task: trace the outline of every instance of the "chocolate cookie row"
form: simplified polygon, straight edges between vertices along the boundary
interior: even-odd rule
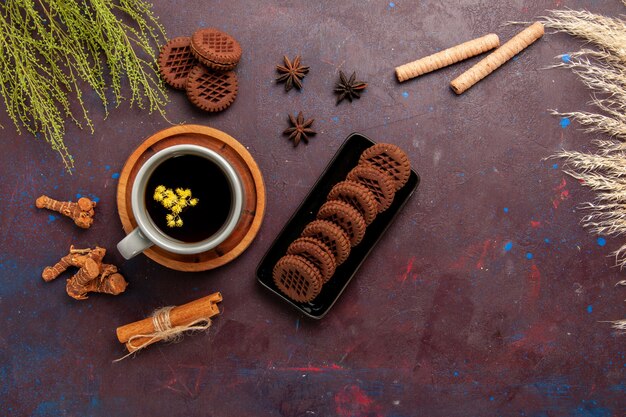
[[[337,267],[343,263],[349,256],[351,248],[359,244],[365,235],[367,226],[372,223],[378,214],[388,209],[392,203],[396,192],[406,184],[410,174],[410,164],[407,154],[396,145],[380,143],[365,150],[360,157],[358,165],[349,172],[345,180],[335,184],[327,196],[327,200],[318,211],[317,218],[306,226],[300,236],[288,247],[286,255],[278,261],[273,270],[273,280],[280,291],[296,302],[309,302],[319,295],[323,285],[331,279]]]

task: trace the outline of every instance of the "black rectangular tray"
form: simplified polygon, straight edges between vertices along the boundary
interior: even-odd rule
[[[256,272],[259,283],[304,314],[317,320],[324,317],[337,300],[377,242],[416,189],[420,180],[418,175],[413,169],[405,186],[397,191],[392,204],[387,210],[377,216],[368,227],[364,237],[358,245],[352,248],[348,259],[338,267],[332,278],[323,286],[320,294],[312,302],[301,303],[292,301],[279,290],[274,283],[272,275],[273,267],[281,257],[285,255],[288,247],[301,233],[309,222],[315,220],[318,210],[324,204],[327,195],[333,186],[344,179],[350,170],[357,165],[361,153],[376,143],[358,133],[353,133],[346,139],[307,196],[276,238],[261,261]]]

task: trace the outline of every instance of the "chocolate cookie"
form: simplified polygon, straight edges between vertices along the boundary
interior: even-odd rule
[[[299,255],[307,260],[317,267],[321,274],[323,284],[326,282],[333,276],[336,266],[335,259],[329,248],[322,242],[317,239],[306,237],[301,237],[297,239],[288,247],[287,252],[288,255]]]
[[[394,178],[396,191],[403,187],[406,183],[410,175],[410,163],[408,157],[405,152],[396,145],[384,143],[379,143],[365,150],[360,157],[359,164],[369,164],[387,173]]]
[[[363,185],[357,182],[346,180],[337,184],[333,187],[328,195],[328,200],[339,200],[350,204],[360,212],[364,219],[366,224],[369,225],[374,219],[378,212],[376,199],[368,189]]]
[[[185,89],[186,84],[189,72],[197,65],[197,59],[192,55],[190,44],[192,39],[188,37],[178,37],[171,40],[162,47],[158,60],[159,70],[165,82],[171,86],[178,89]]]
[[[226,33],[214,28],[204,28],[196,31],[191,38],[191,48],[192,52],[197,59],[205,65],[219,71],[226,71],[234,69],[241,57],[242,53],[241,47],[235,39]]]
[[[314,238],[324,243],[331,251],[334,257],[337,266],[341,265],[348,257],[350,252],[350,240],[342,228],[335,224],[325,220],[315,220],[307,225],[302,233],[302,237],[309,237]]]
[[[366,231],[366,224],[364,219],[357,209],[352,206],[352,205],[340,200],[332,200],[324,203],[317,214],[317,218],[321,220],[326,220],[336,224],[344,230],[349,238],[351,246],[356,246],[362,239]]]
[[[291,255],[286,255],[278,261],[273,270],[273,280],[277,287],[286,295],[293,300],[299,302],[308,302],[314,299],[321,291],[322,279],[320,272],[314,265],[301,256]]]
[[[236,75],[233,71],[225,72],[213,72],[202,65],[198,65],[189,72],[186,89],[189,100],[198,107],[206,111],[213,112],[221,111],[229,107],[237,96],[238,88],[238,83]]]
[[[359,165],[351,170],[347,175],[347,179],[362,184],[370,190],[376,200],[378,214],[389,208],[394,198],[395,192],[395,182],[393,178],[385,172],[371,165]]]

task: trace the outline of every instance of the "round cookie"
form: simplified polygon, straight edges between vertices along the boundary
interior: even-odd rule
[[[185,89],[189,72],[197,65],[197,61],[191,51],[190,43],[192,38],[186,37],[178,37],[172,39],[163,46],[158,57],[158,62],[159,70],[165,82],[169,85],[177,89]]]
[[[286,255],[281,258],[274,267],[273,272],[273,280],[279,290],[293,300],[299,302],[308,302],[314,299],[320,293],[322,284],[322,278],[318,269],[303,257],[295,255]]]
[[[317,218],[321,220],[327,220],[340,226],[346,233],[350,240],[350,243],[353,247],[360,243],[366,231],[366,224],[364,219],[357,209],[352,206],[352,205],[340,200],[332,200],[324,203],[317,214]]]
[[[396,145],[384,143],[379,143],[365,150],[362,154],[359,160],[360,165],[369,164],[389,174],[394,179],[396,192],[406,184],[410,175],[410,163],[408,157],[405,152]]]
[[[202,65],[198,65],[190,71],[187,82],[186,89],[189,100],[198,107],[206,111],[215,112],[221,111],[230,106],[237,96],[238,90],[238,83],[236,74],[232,71],[219,73],[211,71]]]
[[[334,256],[328,247],[322,242],[316,239],[308,237],[301,237],[297,239],[288,247],[287,252],[288,255],[299,255],[307,260],[317,267],[321,274],[322,282],[325,283],[331,278],[335,271],[336,265]]]
[[[357,182],[346,180],[336,184],[331,190],[328,195],[327,200],[338,200],[343,201],[351,205],[358,210],[365,220],[366,225],[369,225],[374,219],[378,212],[376,199],[368,189],[363,185]]]
[[[335,224],[325,220],[315,220],[307,225],[301,235],[303,237],[310,237],[318,240],[325,244],[331,251],[334,257],[337,266],[341,265],[348,257],[350,252],[350,240],[342,228]]]
[[[192,52],[197,59],[205,65],[219,71],[226,71],[234,69],[241,57],[242,51],[240,44],[231,36],[226,33],[214,28],[205,28],[195,31],[191,38],[191,48]]]
[[[351,170],[347,175],[347,179],[353,181],[358,182],[368,188],[372,193],[377,203],[377,211],[380,213],[388,209],[393,201],[395,194],[395,182],[393,178],[385,172],[370,165],[359,165]]]

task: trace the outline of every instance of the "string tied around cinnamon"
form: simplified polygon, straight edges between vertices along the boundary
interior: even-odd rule
[[[211,319],[208,317],[200,317],[185,325],[173,326],[170,314],[171,310],[176,306],[166,306],[154,311],[151,317],[152,323],[154,328],[154,332],[145,334],[136,334],[129,338],[127,342],[127,346],[130,352],[124,356],[112,362],[118,362],[126,358],[143,349],[156,341],[175,342],[181,341],[185,332],[206,331],[211,325]],[[139,342],[137,345],[133,342]]]

